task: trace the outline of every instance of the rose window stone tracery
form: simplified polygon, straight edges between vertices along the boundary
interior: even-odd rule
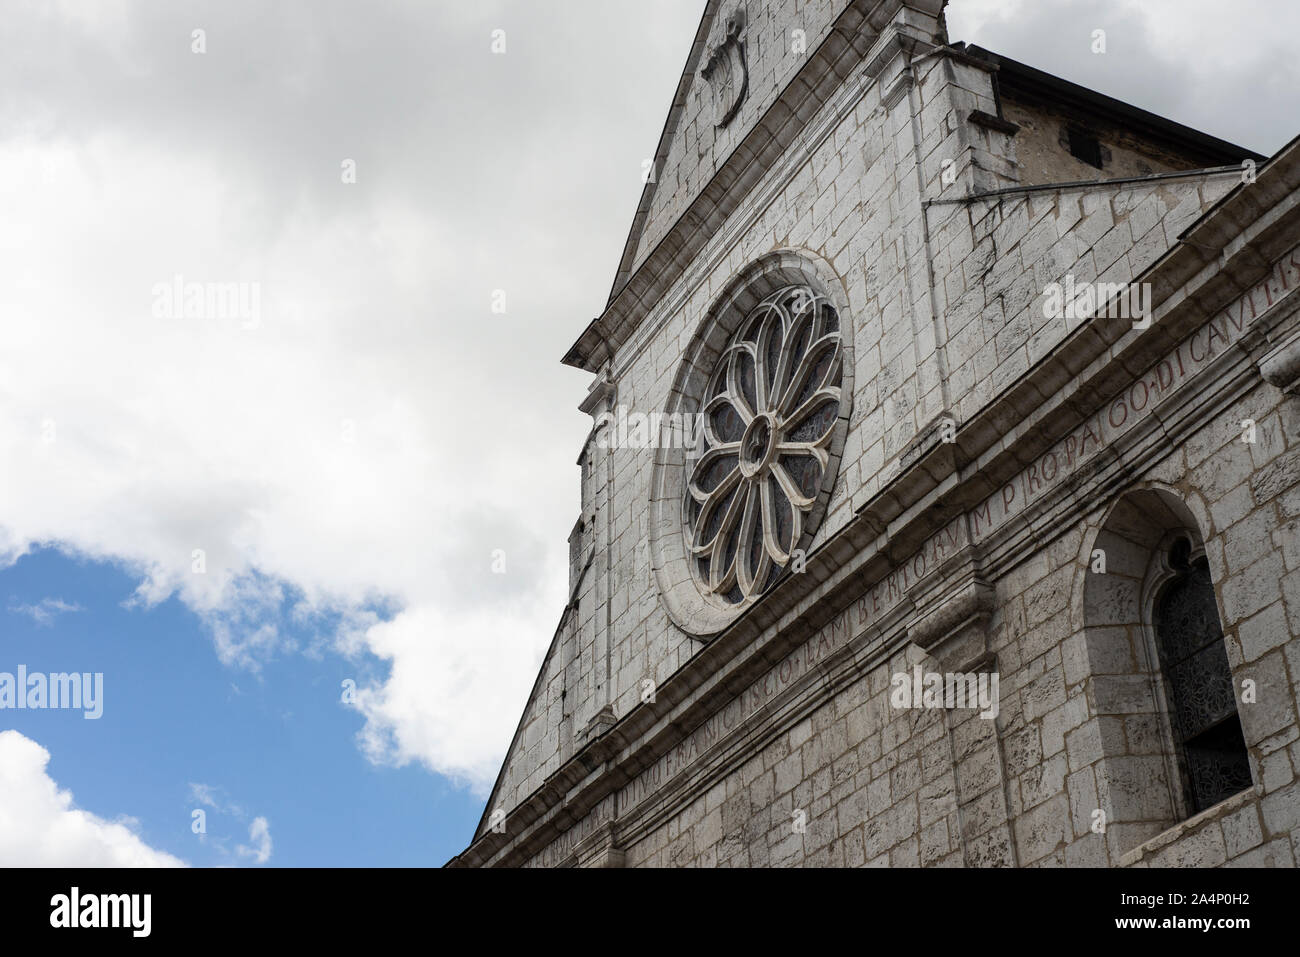
[[[818,502],[833,466],[831,449],[840,415],[843,359],[839,316],[829,300],[803,285],[789,285],[766,297],[746,316],[718,359],[702,401],[703,433],[701,454],[687,465],[683,529],[698,587],[732,606],[755,600],[783,574],[819,516]]]

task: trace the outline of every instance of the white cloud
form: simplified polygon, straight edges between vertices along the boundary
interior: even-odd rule
[[[391,659],[393,674],[360,699],[369,754],[399,764],[413,759],[483,789],[507,743],[563,601],[564,535],[577,507],[572,441],[560,444],[526,425],[532,411],[511,390],[481,390],[492,372],[443,352],[434,327],[450,320],[434,308],[409,330],[389,292],[419,278],[396,275],[382,248],[424,249],[421,263],[449,259],[432,233],[396,214],[363,238],[352,223],[313,223],[261,248],[220,241],[240,190],[211,165],[181,161],[124,141],[101,139],[77,154],[0,145],[0,179],[30,181],[44,158],[59,170],[53,184],[32,183],[0,225],[0,253],[21,270],[0,329],[0,451],[9,463],[0,476],[1,518],[11,560],[34,542],[55,542],[78,554],[125,563],[142,577],[133,603],[145,608],[175,593],[206,619],[221,661],[255,671],[268,656],[295,651],[286,626],[328,612],[342,616],[341,645]],[[211,278],[262,276],[264,316],[255,331],[217,320],[155,319],[150,313],[150,288],[174,272]],[[424,299],[470,314],[471,304],[430,289]],[[519,460],[540,463],[523,471],[539,484],[521,497]],[[491,574],[491,552],[506,550],[508,575]],[[532,506],[531,495],[568,501],[568,508]],[[370,609],[377,602],[396,611],[386,623]]]
[[[233,801],[223,788],[202,783],[191,782],[189,786],[192,800],[220,815],[229,815],[241,821],[248,821],[249,814],[243,807]],[[236,858],[253,858],[256,863],[263,864],[269,860],[272,852],[272,846],[268,818],[259,815],[254,817],[248,826],[250,845],[236,844],[233,853]],[[232,839],[227,835],[217,835],[209,833],[206,827],[198,836],[200,842],[206,844],[210,843],[220,854],[228,858],[232,852],[227,848]]]
[[[365,650],[375,600],[396,611],[383,641],[405,632],[407,647],[428,641],[451,657],[395,655],[391,687],[380,680],[369,699],[388,703],[364,712],[373,757],[399,763],[415,760],[484,788],[508,740],[538,662],[538,635],[549,636],[561,605],[564,534],[577,508],[573,453],[581,439],[581,422],[570,401],[553,403],[552,417],[569,420],[567,439],[528,425],[539,409],[520,392],[486,389],[499,336],[478,304],[498,280],[481,277],[459,282],[430,268],[463,260],[461,244],[444,244],[434,210],[419,217],[370,193],[354,212],[308,207],[272,237],[243,235],[259,225],[258,187],[218,155],[189,157],[156,143],[107,133],[78,145],[52,141],[0,142],[0,180],[20,186],[0,226],[0,255],[13,276],[0,294],[6,319],[0,332],[0,451],[7,463],[0,478],[0,558],[14,559],[34,543],[55,543],[80,555],[123,562],[142,576],[135,602],[145,607],[176,594],[207,619],[220,661],[255,671],[268,656],[295,651],[285,626],[286,600],[301,615],[341,613],[354,650]],[[179,273],[194,280],[261,282],[262,319],[256,330],[223,320],[155,319],[150,311],[153,286]],[[502,703],[493,713],[423,707],[400,689],[443,678],[402,674],[408,661],[435,671],[474,675],[491,686],[477,696]],[[527,609],[504,616],[491,650],[460,639],[457,612],[504,599]],[[530,460],[536,498],[561,503],[529,515],[513,460]],[[494,538],[466,543],[463,532],[478,510],[491,515]],[[489,554],[500,546],[515,560],[504,582],[490,579]],[[555,379],[558,338],[528,355]],[[443,636],[419,634],[412,622],[440,620]],[[204,574],[192,572],[194,550],[202,550]],[[337,169],[337,158],[318,154],[313,160]],[[401,743],[419,739],[426,748],[414,752]],[[391,738],[393,752],[374,747]]]
[[[653,146],[700,11],[696,0],[661,4],[650,19],[636,3],[576,2],[561,18],[530,3],[503,7],[286,5],[280,17],[236,0],[204,11],[209,53],[189,53],[195,7],[121,2],[94,16],[28,3],[7,22],[15,55],[0,62],[0,181],[9,185],[0,239],[0,566],[39,543],[123,565],[140,577],[132,603],[143,609],[176,595],[205,619],[222,663],[255,672],[269,657],[334,648],[357,657],[361,746],[377,763],[419,763],[484,791],[494,777],[566,598],[567,535],[579,510],[576,456],[590,423],[575,408],[588,379],[557,361],[603,302],[640,189],[640,157]],[[179,274],[189,281],[259,283],[261,321],[154,318],[153,288]],[[588,80],[623,64],[633,46],[641,65],[621,87]],[[584,42],[573,26],[606,38],[632,17],[643,25],[619,45]],[[502,17],[512,36],[509,56],[492,58],[485,38]],[[593,169],[586,143],[608,142],[607,162]],[[340,183],[341,159],[357,159],[358,183]],[[490,296],[506,288],[510,312],[493,316]],[[491,573],[493,550],[506,552],[507,574]],[[48,66],[78,62],[76,82]],[[575,48],[590,62],[584,71],[570,70]]]
[[[48,597],[35,604],[14,604],[9,606],[9,612],[29,616],[40,626],[50,626],[58,615],[65,613],[79,612],[84,610],[79,604],[66,602],[61,599]]]
[[[490,721],[512,733],[524,700],[518,685],[530,685],[535,674],[537,656],[545,649],[551,633],[542,633],[526,615],[488,608],[465,614],[448,614],[427,604],[371,629],[366,639],[371,651],[392,663],[391,676],[383,685],[358,689],[356,706],[369,720],[360,736],[363,748],[374,760],[402,764],[416,759],[425,761],[474,786],[491,780],[497,769],[497,755],[478,746],[477,735],[446,736],[443,729],[477,721]]]
[[[74,806],[72,793],[61,789],[46,773],[50,755],[45,748],[15,730],[0,731],[0,860],[10,866],[51,867],[161,867],[184,866],[184,862],[167,853],[151,848],[134,832],[139,824],[130,818],[109,821]]]
[[[231,802],[226,794],[221,788],[201,783],[195,783],[191,782],[189,786],[193,800],[220,813],[243,817],[245,813],[241,807]]]
[[[272,852],[272,841],[270,836],[269,823],[265,817],[260,816],[255,818],[249,827],[249,838],[254,846],[239,845],[236,849],[236,853],[242,857],[253,857],[258,864],[264,864],[270,859]]]

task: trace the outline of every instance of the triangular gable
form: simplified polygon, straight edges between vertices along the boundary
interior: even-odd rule
[[[474,834],[475,841],[488,829],[492,812],[497,808],[503,786],[520,757],[519,752],[524,731],[536,716],[537,706],[546,704],[545,689],[549,678],[554,675],[553,664],[570,616],[576,612],[575,606],[571,604],[564,609],[551,642],[545,655],[513,736]]]
[[[631,314],[657,301],[662,289],[716,232],[750,189],[782,156],[787,145],[843,83],[870,50],[884,24],[906,12],[910,2],[938,8],[941,0],[708,0],[656,152],[654,175],[644,188],[605,310],[590,322],[561,361],[595,373],[640,321]],[[928,42],[917,27],[908,26],[909,42]]]
[[[611,302],[630,277],[635,264],[660,178],[665,169],[672,143],[688,102],[720,4],[720,0],[708,0],[659,141],[653,162],[656,173],[644,187],[619,264],[610,295]]]

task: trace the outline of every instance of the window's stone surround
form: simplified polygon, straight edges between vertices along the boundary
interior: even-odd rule
[[[821,256],[809,250],[781,249],[765,255],[741,271],[708,310],[685,351],[665,409],[669,416],[698,413],[702,396],[722,350],[748,314],[769,293],[789,284],[805,284],[830,301],[839,315],[843,361],[840,410],[821,493],[807,520],[809,533],[799,544],[805,548],[824,516],[838,470],[852,408],[854,319],[847,311],[847,296],[841,279]],[[656,450],[650,502],[650,546],[655,578],[667,612],[676,626],[689,634],[708,637],[724,629],[743,612],[744,607],[729,607],[701,593],[689,569],[682,527],[681,509],[686,458],[685,448],[670,445]]]

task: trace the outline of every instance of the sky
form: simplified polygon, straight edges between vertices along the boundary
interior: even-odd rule
[[[652,156],[703,6],[698,0],[510,0],[463,2],[0,0],[0,703],[6,673],[89,675],[99,710],[0,707],[0,864],[267,866],[440,865],[468,843],[565,601],[568,534],[579,512],[577,456],[591,421],[576,409],[590,378],[558,361],[605,301],[641,190],[642,160]],[[1300,4],[1196,0],[954,0],[949,33],[1261,152],[1272,153],[1296,133],[1297,64],[1287,45],[1300,31]],[[1107,30],[1107,53],[1090,52],[1094,29]]]

